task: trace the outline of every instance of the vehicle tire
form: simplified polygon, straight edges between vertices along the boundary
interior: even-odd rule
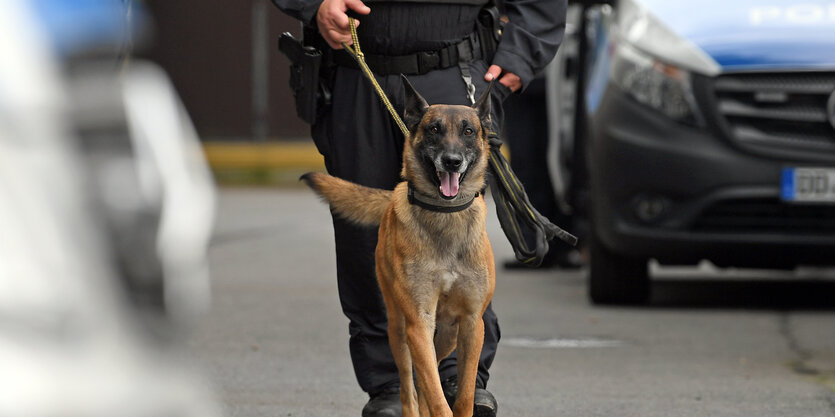
[[[633,305],[646,303],[649,299],[650,291],[650,284],[647,261],[646,259],[627,257],[613,252],[604,246],[593,232],[590,247],[589,279],[588,288],[590,300],[595,304]]]

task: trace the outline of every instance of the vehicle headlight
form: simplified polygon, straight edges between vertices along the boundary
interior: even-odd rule
[[[674,120],[692,125],[703,126],[704,120],[697,107],[691,84],[691,73],[697,73],[709,76],[717,75],[720,71],[719,65],[702,50],[688,40],[681,37],[657,18],[643,5],[642,0],[621,0],[618,7],[615,28],[613,32],[613,44],[611,72],[611,81],[636,100],[659,111]]]
[[[611,78],[612,82],[637,101],[659,111],[675,121],[698,126],[703,125],[703,119],[696,104],[691,85],[691,76],[689,72],[673,65],[665,63],[639,51],[627,43],[620,43],[614,48],[611,66]]]

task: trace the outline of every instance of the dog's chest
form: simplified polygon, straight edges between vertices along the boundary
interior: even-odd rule
[[[440,275],[438,282],[438,286],[442,293],[448,293],[459,278],[462,275],[455,271],[443,271]]]
[[[487,276],[486,269],[457,258],[427,258],[418,259],[408,264],[407,273],[414,286],[430,293],[446,294],[456,292],[472,292],[483,286]]]
[[[461,213],[431,213],[415,210],[412,206],[405,205],[406,210],[401,213],[401,244],[410,248],[409,255],[404,261],[406,280],[412,294],[472,294],[476,296],[482,293],[488,286],[488,270],[485,257],[486,236],[484,230],[485,212],[482,208]]]

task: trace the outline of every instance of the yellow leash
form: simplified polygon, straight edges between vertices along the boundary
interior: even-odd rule
[[[405,124],[399,116],[383,90],[379,84],[365,61],[363,52],[361,51],[356,29],[354,18],[349,17],[349,22],[353,43],[353,47],[342,43],[343,48],[352,56],[359,66],[366,77],[372,84],[374,89],[393,119],[400,129],[405,137],[409,137],[409,133]]]
[[[488,137],[490,141],[490,165],[492,172],[491,189],[496,198],[498,216],[503,229],[514,250],[517,259],[527,265],[538,266],[548,251],[548,241],[556,236],[570,245],[576,245],[577,241],[576,237],[552,223],[533,208],[523,188],[500,151],[501,142],[496,132],[488,131]],[[342,43],[343,47],[356,62],[365,76],[371,83],[378,96],[405,137],[408,138],[409,132],[404,123],[366,63],[364,55],[360,47],[354,18],[348,18],[354,47]],[[520,219],[535,231],[537,241],[534,248],[529,248],[520,227]]]

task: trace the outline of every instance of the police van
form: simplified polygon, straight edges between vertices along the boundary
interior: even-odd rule
[[[663,265],[691,265],[707,259],[717,266],[790,269],[803,265],[835,265],[835,1],[741,0],[727,1],[623,0],[599,4],[574,5],[569,17],[570,24],[562,50],[548,72],[552,145],[550,170],[560,204],[575,215],[589,218],[590,298],[596,303],[639,303],[649,299],[648,261],[653,259]]]

